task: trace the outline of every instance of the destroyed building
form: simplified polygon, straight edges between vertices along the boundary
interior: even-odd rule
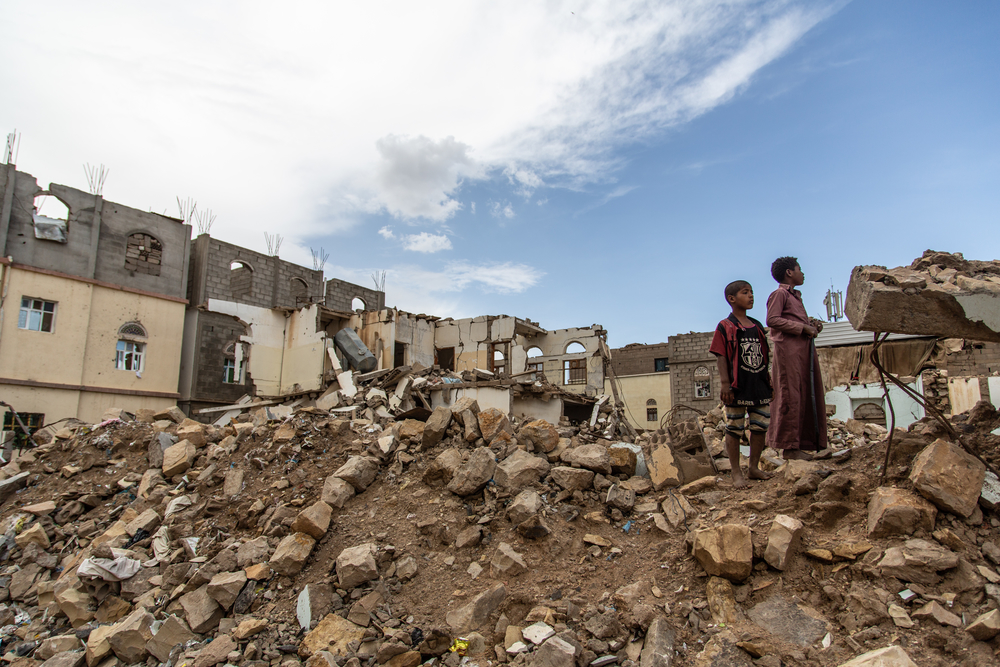
[[[656,429],[672,406],[669,349],[669,343],[647,344],[635,343],[611,350],[611,364],[621,397],[626,406],[625,415],[636,429]],[[613,380],[608,376],[604,393],[608,395],[614,394],[610,385]]]
[[[129,410],[160,409],[177,403],[190,229],[182,220],[138,210],[62,184],[41,188],[35,177],[8,164],[0,167],[0,399],[14,406],[33,427],[71,416],[95,422],[113,405]],[[55,217],[40,215],[38,209],[45,198],[61,212]],[[5,411],[5,431],[13,426],[11,412]]]

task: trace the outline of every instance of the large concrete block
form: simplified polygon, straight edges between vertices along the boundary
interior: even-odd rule
[[[986,472],[985,465],[958,445],[939,439],[923,450],[914,461],[910,476],[915,489],[922,495],[942,509],[966,517],[970,516],[977,506]]]
[[[932,504],[923,498],[906,490],[890,487],[881,487],[876,490],[869,503],[867,528],[869,536],[878,537],[893,535],[911,535],[918,530],[933,531],[937,510]]]

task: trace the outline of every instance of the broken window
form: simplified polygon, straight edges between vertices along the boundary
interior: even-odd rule
[[[162,245],[159,240],[146,233],[134,233],[129,236],[127,246],[125,261],[125,268],[130,271],[155,276],[160,275],[160,271],[162,259]]]
[[[544,362],[528,362],[526,365],[526,371],[535,371],[530,375],[530,379],[533,381],[539,380],[540,378],[539,374],[543,372]]]
[[[18,328],[23,329],[51,333],[54,329],[54,319],[57,303],[30,297],[22,297],[18,323]]]
[[[297,308],[309,302],[308,284],[300,278],[291,278],[291,295]]]
[[[121,370],[133,371],[138,373],[143,370],[144,362],[144,344],[129,340],[119,340],[117,344],[115,365],[116,369]]]
[[[393,355],[394,359],[393,363],[395,367],[400,367],[405,365],[406,349],[406,344],[395,340]]]
[[[573,360],[564,360],[564,384],[581,384],[586,382],[587,371],[586,366],[586,359],[577,359]]]
[[[587,351],[585,346],[582,343],[575,341],[568,343],[564,353],[567,354],[585,353]]]
[[[35,238],[63,243],[67,243],[69,209],[67,205],[57,198],[47,193],[41,193],[34,198],[33,225]]]
[[[668,359],[666,358],[658,358],[654,360],[654,372],[668,372],[669,368]]]
[[[708,368],[704,366],[698,366],[694,372],[695,395],[694,397],[698,399],[703,398],[711,398],[712,394],[711,387],[711,374]]]
[[[658,416],[657,405],[655,399],[648,399],[646,402],[647,417],[647,421],[656,422],[658,421]]]
[[[441,348],[436,350],[437,356],[437,360],[436,362],[442,370],[451,371],[455,370],[455,347],[450,347],[448,348]]]
[[[249,265],[241,261],[232,261],[230,267],[230,290],[233,298],[250,297],[252,293],[252,288],[253,270]]]
[[[28,436],[25,435],[21,427],[22,423],[29,433],[33,434],[44,425],[44,419],[45,415],[41,413],[34,413],[18,412],[16,417],[20,419],[20,425],[15,417],[13,411],[9,410],[4,413],[2,429],[3,433],[0,437],[0,441],[9,444],[12,448],[24,448],[28,446]],[[7,432],[13,433],[13,443],[8,442]]]
[[[352,301],[351,306],[351,311],[362,311],[367,310],[367,306],[364,300],[356,296]]]
[[[231,343],[224,349],[223,372],[223,382],[229,384],[243,384],[243,366],[242,359],[238,363],[235,357],[236,347],[236,343]]]
[[[509,375],[509,370],[507,366],[507,357],[506,353],[507,347],[507,343],[491,343],[489,354],[489,366],[488,370],[498,375],[502,374]]]

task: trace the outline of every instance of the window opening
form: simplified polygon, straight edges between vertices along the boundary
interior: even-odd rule
[[[884,408],[876,403],[867,402],[859,405],[854,409],[854,419],[865,423],[875,424],[886,428],[886,416]]]
[[[576,341],[573,341],[567,345],[565,350],[565,354],[572,354],[583,353],[587,352],[586,347],[582,344]]]
[[[507,366],[506,343],[491,343],[489,350],[489,366],[488,370],[498,375],[502,374],[509,375],[509,371]]]
[[[309,302],[308,284],[300,278],[291,278],[291,295],[295,303],[296,307],[298,307]]]
[[[133,371],[138,373],[143,370],[144,362],[144,344],[128,340],[119,340],[116,349],[116,358],[115,365],[116,369],[121,370]]]
[[[534,358],[544,356],[542,351],[539,347],[535,346],[528,349],[527,352],[527,358]]]
[[[236,343],[231,343],[224,349],[223,372],[223,382],[229,384],[243,384],[243,358],[238,363],[235,357],[236,347]]]
[[[232,261],[230,267],[230,288],[233,298],[250,297],[252,292],[253,269],[247,264],[240,261]]]
[[[525,371],[533,371],[533,373],[529,376],[531,381],[536,381],[541,379],[540,375],[544,369],[544,362],[527,362]]]
[[[406,344],[395,340],[394,347],[393,361],[394,367],[400,367],[405,365],[405,356]]]
[[[21,450],[29,445],[28,438],[44,425],[44,413],[34,413],[18,412],[17,416],[29,433],[29,437],[25,435],[17,421],[12,410],[4,412],[3,427],[4,436],[0,437],[0,442],[5,443],[5,454],[7,449],[6,445],[9,445],[11,450],[16,448]],[[5,434],[9,432],[13,433],[12,437]]]
[[[123,325],[120,328],[118,333],[120,337],[125,337],[146,338],[147,335],[146,331],[142,325],[136,322],[130,322]]]
[[[125,261],[126,270],[159,277],[162,259],[162,245],[159,240],[148,234],[142,233],[130,234],[128,240]]]
[[[654,372],[668,372],[669,368],[668,359],[666,358],[658,358],[654,360]]]
[[[54,319],[57,303],[30,297],[22,297],[18,323],[18,328],[23,329],[51,333],[54,329]]]
[[[453,347],[437,349],[437,363],[442,370],[453,371],[455,370],[455,348]]]
[[[577,359],[573,360],[564,360],[564,384],[581,384],[586,382],[586,359]]]
[[[53,241],[63,243],[67,243],[69,209],[67,205],[57,198],[47,193],[36,195],[34,200],[33,221],[34,234],[36,239]]]
[[[704,366],[699,366],[694,370],[695,399],[711,398],[712,394],[711,387],[711,374],[708,368]]]
[[[658,416],[657,405],[655,399],[648,399],[646,402],[647,421],[655,422],[658,421]]]
[[[360,310],[362,311],[367,310],[367,306],[364,300],[356,296],[352,301],[351,306],[351,310],[356,311]]]

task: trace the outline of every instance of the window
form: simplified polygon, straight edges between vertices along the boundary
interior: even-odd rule
[[[34,200],[33,222],[34,236],[38,239],[63,243],[67,243],[69,210],[65,203],[48,193],[37,194]]]
[[[658,358],[654,360],[654,372],[668,372],[669,370],[668,358]]]
[[[223,382],[229,384],[243,384],[243,365],[242,358],[238,364],[235,357],[236,347],[236,343],[230,343],[224,350],[225,357],[223,361]]]
[[[3,424],[3,432],[13,432],[13,447],[18,448],[25,447],[28,443],[20,424],[15,420],[13,411],[8,410],[4,413]],[[44,425],[44,414],[19,412],[17,416],[30,434],[33,434]],[[6,442],[6,437],[0,437],[0,442]]]
[[[655,399],[649,399],[646,401],[647,417],[647,421],[656,422],[658,421],[658,413]]]
[[[698,399],[711,398],[712,394],[711,387],[711,374],[708,368],[704,366],[699,366],[694,370],[695,398]]]
[[[291,295],[295,303],[295,306],[298,307],[309,302],[309,291],[307,283],[303,280],[299,278],[292,278],[290,285]]]
[[[128,340],[119,340],[117,344],[115,365],[116,369],[139,372],[143,371],[144,357],[144,344]]]
[[[358,297],[353,297],[351,305],[351,311],[363,311],[367,310],[367,306],[364,300]]]
[[[406,355],[406,344],[395,340],[393,349],[394,369],[405,365]]]
[[[455,370],[455,347],[450,347],[448,348],[440,348],[436,350],[437,354],[437,363],[442,370],[451,371]]]
[[[230,267],[230,288],[233,298],[250,297],[252,293],[252,288],[253,270],[249,265],[241,261],[232,261]]]
[[[52,332],[54,328],[54,319],[57,303],[35,298],[27,297],[22,297],[18,323],[18,328],[23,329],[44,332]]]
[[[160,275],[162,256],[162,245],[159,240],[148,234],[142,233],[136,233],[129,235],[125,259],[125,269],[132,272],[156,276]]]
[[[581,384],[586,382],[587,369],[586,368],[586,359],[578,359],[574,360],[564,360],[564,384]]]
[[[526,371],[534,371],[530,376],[531,381],[535,381],[540,379],[538,374],[542,372],[544,364],[541,362],[528,362],[526,365]]]
[[[503,374],[509,374],[507,363],[507,344],[503,343],[493,343],[490,345],[489,360],[489,366],[488,370],[498,375]]]

